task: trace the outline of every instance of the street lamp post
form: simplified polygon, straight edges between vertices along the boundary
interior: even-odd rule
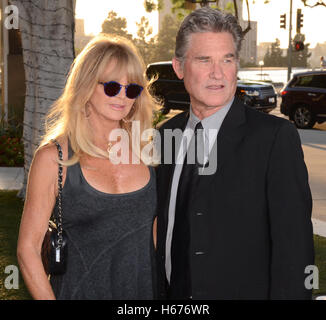
[[[259,64],[261,69],[261,79],[262,81],[262,77],[263,75],[262,70],[264,65],[264,61],[262,59],[260,62],[259,60]]]
[[[290,0],[290,7],[289,24],[289,37],[288,54],[288,71],[287,80],[289,81],[291,76],[292,70],[292,14],[293,0]]]

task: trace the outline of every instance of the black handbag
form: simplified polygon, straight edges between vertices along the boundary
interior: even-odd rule
[[[47,275],[61,275],[65,273],[67,265],[67,238],[66,234],[63,229],[62,224],[62,179],[62,175],[63,167],[59,162],[58,183],[58,199],[57,208],[58,208],[56,217],[52,216],[49,222],[49,226],[44,238],[41,252],[42,260],[45,271]],[[60,144],[55,140],[53,140],[58,150],[59,158],[62,162],[63,159],[62,154],[62,150]]]

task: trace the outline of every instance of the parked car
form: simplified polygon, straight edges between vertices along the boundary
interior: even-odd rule
[[[312,128],[316,122],[321,123],[326,121],[326,71],[308,71],[310,72],[296,73],[293,77],[282,90],[281,93],[282,100],[280,109],[283,114],[290,117],[288,118],[293,121],[297,127],[303,129]]]
[[[156,79],[153,85],[153,93],[163,101],[163,113],[167,114],[172,109],[188,110],[190,103],[190,98],[184,86],[183,80],[178,79],[173,69],[171,60],[166,62],[160,62],[149,64],[147,68],[147,74],[148,78],[156,77]],[[274,88],[271,84],[267,84],[262,82],[238,80],[236,95],[242,99],[245,104],[256,109],[267,113],[273,110],[277,104],[277,96]]]

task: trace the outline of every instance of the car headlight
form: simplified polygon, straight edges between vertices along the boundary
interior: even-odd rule
[[[249,96],[259,96],[259,91],[255,90],[251,91],[253,90],[245,90],[244,92]]]

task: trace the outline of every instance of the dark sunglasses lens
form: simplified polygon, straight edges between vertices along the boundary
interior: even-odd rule
[[[120,90],[120,86],[119,83],[115,82],[104,83],[104,88],[105,94],[111,97],[116,95],[118,94]]]
[[[138,97],[141,92],[143,88],[139,85],[135,84],[132,84],[128,85],[126,92],[126,96],[131,99],[136,99],[134,98]]]

